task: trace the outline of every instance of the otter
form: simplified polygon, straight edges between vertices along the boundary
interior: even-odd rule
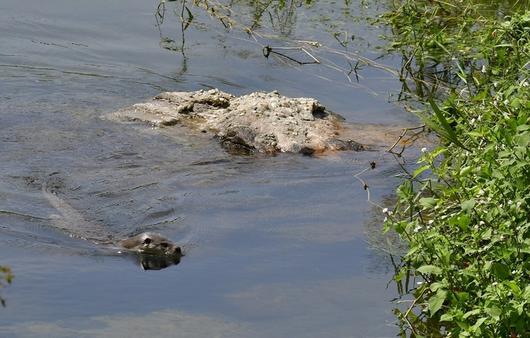
[[[119,251],[117,252],[121,254],[126,253],[134,254],[141,267],[145,270],[158,270],[166,268],[170,266],[179,264],[181,257],[185,255],[180,247],[165,237],[158,233],[150,232],[144,232],[125,239],[115,240],[111,234],[103,226],[88,221],[76,210],[65,201],[57,196],[57,183],[54,185],[49,183],[43,184],[42,191],[45,197],[48,201],[60,214],[53,218],[55,227],[69,234],[70,236],[90,241],[96,244],[104,245],[108,248]]]
[[[122,240],[118,242],[119,246],[125,249],[148,255],[182,256],[182,251],[180,247],[171,242],[160,234],[151,232],[145,232],[127,239]]]
[[[182,256],[184,256],[181,247],[176,245],[160,234],[152,232],[145,232],[132,237],[118,241],[117,246],[131,252],[136,253],[140,264],[144,270],[159,270],[170,266],[179,264]]]

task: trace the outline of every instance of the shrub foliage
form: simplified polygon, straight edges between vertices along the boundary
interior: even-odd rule
[[[398,201],[393,211],[389,212],[385,227],[396,231],[408,243],[408,251],[403,258],[394,278],[401,285],[412,285],[406,290],[411,298],[407,306],[395,311],[402,325],[401,336],[422,337],[530,337],[530,85],[530,12],[505,4],[493,8],[474,1],[444,0],[395,0],[394,9],[381,19],[392,28],[391,49],[403,55],[402,76],[405,98],[416,102],[415,108],[426,124],[440,136],[440,145],[430,150],[424,149],[418,167],[398,189]]]

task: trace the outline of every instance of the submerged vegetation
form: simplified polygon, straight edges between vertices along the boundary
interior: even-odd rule
[[[0,289],[5,287],[6,285],[11,283],[13,278],[13,275],[10,268],[5,266],[0,266]],[[0,296],[0,304],[5,307],[6,304],[5,299]]]
[[[398,201],[393,211],[387,211],[386,229],[394,229],[409,246],[394,277],[405,294],[400,302],[407,305],[395,311],[403,327],[400,335],[415,337],[530,337],[530,331],[530,66],[530,14],[527,3],[497,3],[453,0],[439,1],[396,0],[392,11],[381,18],[393,30],[391,50],[403,54],[402,80],[404,88],[402,99],[417,102],[410,107],[441,137],[441,144],[432,150],[422,149],[419,168],[407,174],[407,179],[398,189]]]
[[[380,94],[362,83],[362,71],[369,67],[380,70],[383,75],[392,78],[399,75],[396,71],[375,56],[366,54],[373,53],[379,46],[379,28],[369,24],[377,10],[368,5],[368,1],[350,2],[352,1],[337,2],[330,0],[265,0],[253,1],[241,0],[237,1],[215,0],[159,0],[155,13],[162,48],[174,52],[182,54],[184,64],[187,59],[187,52],[191,52],[192,40],[187,39],[188,35],[212,31],[222,33],[216,36],[218,43],[228,50],[234,41],[237,44],[243,41],[249,47],[238,55],[244,58],[251,56],[260,56],[287,67],[307,67],[308,73],[322,80],[338,82],[342,85],[363,89],[374,95]],[[181,24],[176,26],[175,21]]]

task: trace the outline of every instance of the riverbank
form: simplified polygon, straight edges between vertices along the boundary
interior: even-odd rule
[[[403,54],[402,80],[403,84],[402,97],[407,99],[413,111],[443,140],[435,149],[424,149],[417,170],[407,173],[407,180],[397,189],[398,201],[394,209],[387,211],[386,229],[394,229],[409,246],[394,279],[403,289],[407,306],[396,311],[401,322],[403,336],[527,337],[530,333],[530,224],[529,220],[530,186],[530,69],[530,14],[526,4],[484,5],[475,1],[463,4],[459,1],[404,1],[395,1],[395,8],[381,19],[392,28],[391,50]]]

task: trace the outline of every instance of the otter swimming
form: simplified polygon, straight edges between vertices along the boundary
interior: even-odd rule
[[[169,266],[178,264],[183,254],[181,247],[176,245],[160,234],[152,232],[145,232],[135,236],[119,241],[118,246],[129,251],[137,254],[139,259],[140,264],[144,270],[159,270]]]
[[[125,249],[138,252],[143,254],[152,255],[164,255],[171,256],[175,255],[182,256],[181,248],[177,246],[161,235],[157,233],[149,232],[145,232],[127,239],[122,240],[118,242],[119,246]]]
[[[53,218],[55,227],[67,233],[71,236],[90,241],[97,244],[104,245],[108,248],[115,249],[119,253],[131,253],[135,255],[138,262],[144,270],[159,270],[179,263],[181,258],[184,254],[181,248],[170,240],[160,234],[152,232],[144,232],[125,239],[115,240],[113,235],[108,232],[103,226],[88,221],[76,210],[65,201],[57,196],[55,189],[49,185],[42,185],[42,191],[45,197],[49,202],[60,214]]]

